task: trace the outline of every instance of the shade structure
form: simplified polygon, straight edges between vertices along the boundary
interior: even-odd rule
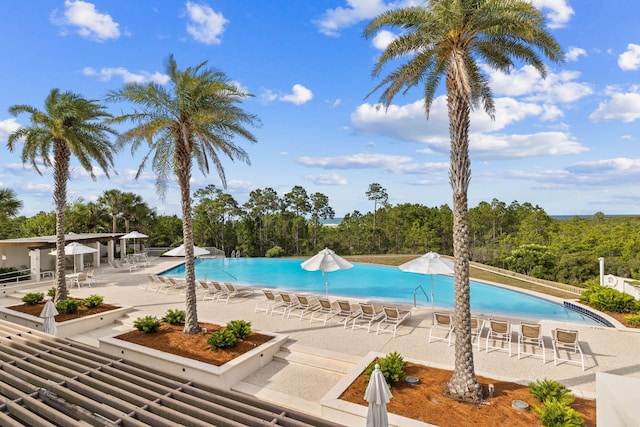
[[[181,245],[162,254],[162,256],[166,256],[185,257],[185,248],[184,244]],[[211,254],[208,250],[194,245],[194,256],[199,256]]]
[[[309,271],[321,271],[325,276],[325,282],[326,294],[328,297],[328,277],[327,273],[340,270],[352,268],[353,264],[338,255],[332,249],[325,248],[315,255],[302,263],[301,264],[302,268]]]
[[[124,240],[133,239],[134,241],[134,253],[136,253],[136,240],[149,237],[149,236],[144,234],[137,231],[133,231],[129,233],[128,233],[121,237],[121,239],[126,239]]]
[[[366,425],[368,427],[388,427],[388,416],[386,408],[386,404],[390,401],[392,395],[381,371],[379,364],[375,364],[374,370],[371,375],[366,389],[364,398],[369,404]]]
[[[432,308],[434,305],[434,298],[433,275],[450,275],[454,273],[454,266],[452,262],[445,258],[441,257],[438,253],[432,252],[428,252],[420,257],[403,264],[398,267],[401,271],[430,275],[431,275],[431,296]]]
[[[84,254],[95,253],[99,250],[81,244],[77,242],[71,242],[65,246],[65,256],[74,256],[74,272],[77,272],[76,261],[76,255],[80,255]],[[49,252],[49,255],[57,255],[57,250],[52,250],[54,251]]]
[[[43,332],[52,335],[56,335],[57,329],[55,320],[55,316],[59,314],[59,313],[51,299],[49,299],[45,304],[40,314],[40,317],[43,318]]]

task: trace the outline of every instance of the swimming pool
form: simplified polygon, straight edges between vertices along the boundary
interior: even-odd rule
[[[335,297],[347,297],[391,302],[405,304],[413,304],[414,290],[421,285],[427,295],[418,290],[416,296],[418,304],[424,306],[432,305],[430,298],[432,280],[434,292],[433,306],[451,310],[454,306],[453,278],[448,276],[428,276],[415,273],[407,273],[393,267],[354,263],[354,268],[329,273],[329,295]],[[203,280],[229,281],[240,284],[277,289],[289,289],[302,292],[320,294],[325,294],[325,278],[320,271],[309,272],[300,267],[302,260],[255,258],[202,258],[196,260],[196,278]],[[471,304],[473,313],[500,315],[525,319],[544,319],[593,324],[598,323],[581,314],[550,301],[523,293],[473,281],[471,281]],[[168,276],[185,277],[184,263],[163,273]]]

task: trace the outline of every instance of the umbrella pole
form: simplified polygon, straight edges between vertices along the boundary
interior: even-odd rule
[[[328,298],[328,273],[324,272],[323,273],[325,276],[325,290],[326,298]]]
[[[434,310],[434,291],[433,276],[434,276],[433,274],[429,276],[431,276],[431,281],[430,279],[431,285],[431,297],[432,309],[432,313]]]

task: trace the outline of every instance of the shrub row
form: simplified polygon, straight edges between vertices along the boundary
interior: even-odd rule
[[[94,308],[100,306],[103,302],[103,297],[98,295],[91,295],[83,300],[71,299],[62,300],[56,303],[56,309],[61,313],[66,313],[68,314],[77,312],[80,306],[84,306],[88,308]],[[44,298],[44,293],[38,292],[32,292],[24,295],[22,299],[24,303],[33,305],[41,303]],[[52,296],[50,290],[49,292],[50,297],[55,295],[55,288]]]
[[[618,291],[614,289],[597,285],[588,288],[580,297],[580,302],[584,303],[600,311],[607,311],[619,313],[637,313],[640,309],[640,303],[632,296]]]

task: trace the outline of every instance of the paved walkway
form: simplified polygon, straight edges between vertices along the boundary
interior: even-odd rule
[[[640,362],[637,357],[640,346],[640,333],[601,327],[548,321],[542,321],[543,333],[546,338],[546,364],[540,359],[529,357],[518,360],[516,353],[517,345],[512,343],[513,353],[511,357],[505,352],[474,350],[476,374],[497,379],[526,382],[544,378],[558,380],[573,390],[579,396],[595,398],[595,376],[598,371],[640,379]],[[308,319],[287,319],[280,316],[267,316],[264,312],[254,313],[255,304],[265,299],[261,291],[252,296],[230,299],[229,304],[198,301],[198,319],[223,324],[234,319],[250,321],[254,330],[270,331],[288,335],[291,341],[298,345],[315,348],[319,351],[341,353],[347,358],[362,357],[372,351],[384,354],[396,351],[406,359],[422,361],[434,366],[452,369],[454,362],[454,348],[441,341],[429,344],[427,339],[432,322],[431,308],[413,308],[411,320],[399,328],[396,338],[389,334],[376,335],[363,329],[347,330],[336,324],[309,323]],[[126,269],[116,270],[110,267],[102,267],[95,272],[98,283],[89,288],[72,289],[72,296],[82,297],[95,294],[103,296],[106,303],[134,306],[137,311],[131,315],[135,318],[147,315],[163,316],[168,309],[185,309],[184,296],[174,294],[162,295],[145,291],[137,286],[147,281],[146,275],[163,271],[177,262],[159,259],[153,261],[151,267],[131,272]],[[270,387],[310,401],[319,401],[326,389],[332,387],[340,379],[339,375],[332,374],[315,383],[319,387],[309,387],[309,383],[290,379],[298,376],[282,375],[281,361],[266,367],[250,381],[271,383]],[[549,332],[555,327],[566,327],[578,330],[580,342],[585,354],[585,372],[579,366],[564,363],[554,366]],[[0,304],[4,306],[16,304],[16,299],[2,297]],[[52,287],[51,282],[45,282],[38,288],[44,291]]]

